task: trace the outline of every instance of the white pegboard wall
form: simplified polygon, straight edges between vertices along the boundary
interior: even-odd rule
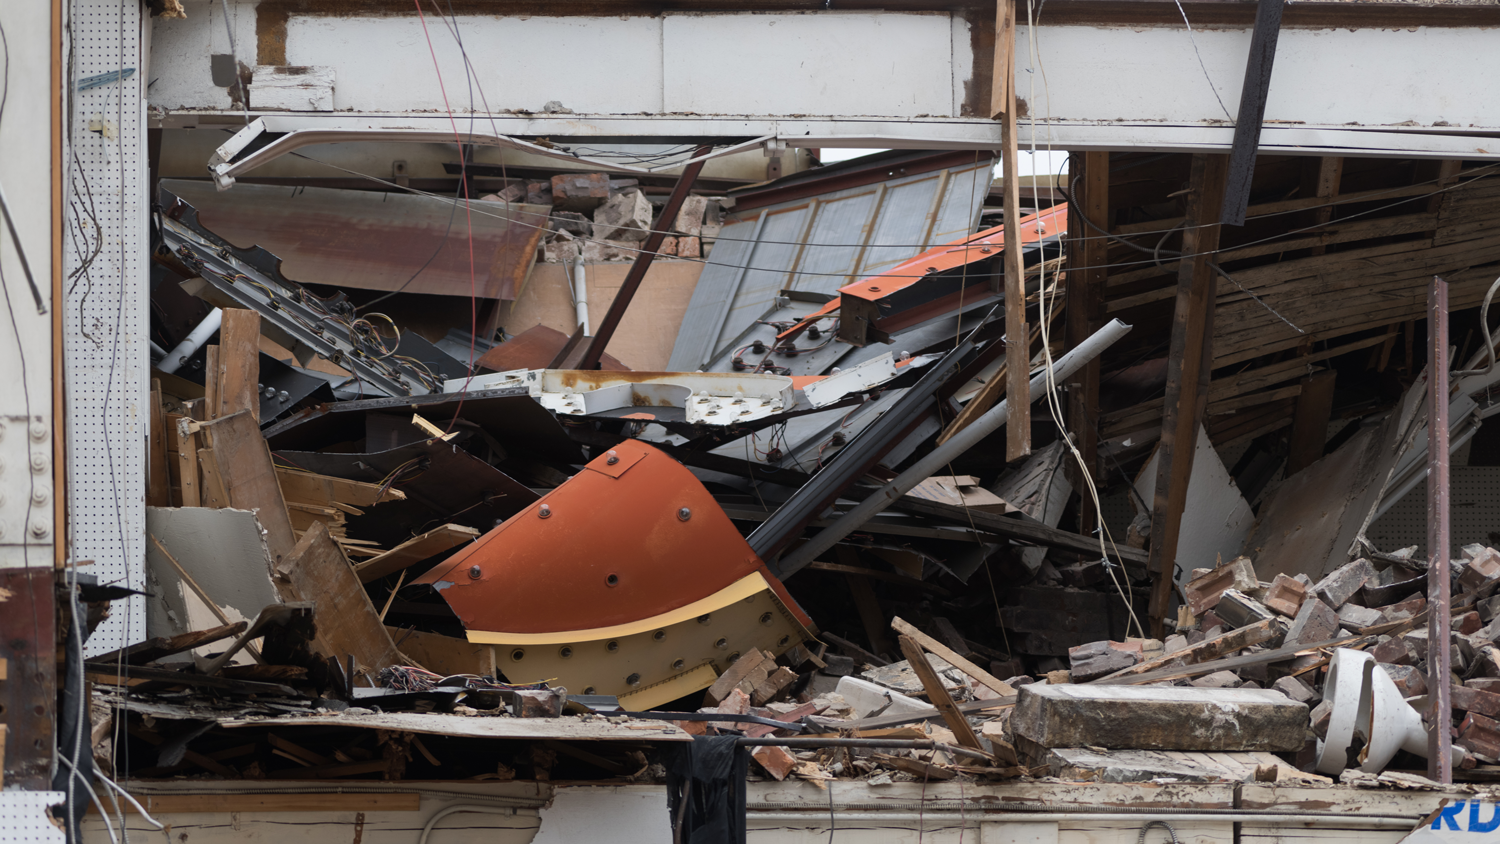
[[[70,557],[94,562],[82,572],[135,589],[144,589],[144,502],[147,466],[148,396],[149,197],[143,91],[149,75],[141,5],[133,0],[71,0],[72,98],[69,167],[69,230],[65,239],[65,284],[64,343],[67,410]],[[144,603],[139,596],[113,604],[110,616],[87,642],[87,654],[94,655],[138,642],[145,638]],[[133,68],[131,77],[77,92],[77,80]],[[72,275],[98,248],[97,254],[82,274]]]
[[[4,844],[64,844],[65,836],[61,829],[50,820],[48,813],[49,807],[58,806],[66,799],[66,793],[57,791],[30,791],[9,790],[0,793],[0,841]]]
[[[1464,545],[1474,543],[1500,547],[1500,467],[1470,467],[1450,466],[1450,533],[1454,557],[1460,556],[1458,552]],[[1379,519],[1372,524],[1367,534],[1381,551],[1389,552],[1415,544],[1418,558],[1425,558],[1427,551],[1427,487],[1424,481],[1419,483]]]

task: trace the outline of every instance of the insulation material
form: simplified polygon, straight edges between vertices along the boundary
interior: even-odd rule
[[[1228,560],[1238,556],[1254,520],[1254,515],[1204,431],[1200,426],[1179,539],[1175,575],[1178,584],[1185,585],[1191,577],[1193,568],[1213,568],[1219,559]],[[1154,501],[1159,451],[1151,457],[1138,475],[1134,485],[1141,499],[1148,502]],[[1259,568],[1262,578],[1275,575]]]

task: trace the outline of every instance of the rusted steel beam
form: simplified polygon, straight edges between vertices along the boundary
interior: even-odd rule
[[[4,642],[0,657],[7,665],[0,681],[0,706],[9,734],[3,757],[5,786],[27,790],[45,790],[50,787],[58,695],[56,685],[58,660],[55,630],[57,597],[54,588],[54,571],[49,558],[29,567],[0,570],[0,593],[7,596],[0,618],[0,642]]]
[[[1435,275],[1429,287],[1428,432],[1428,539],[1429,572],[1447,572],[1450,552],[1448,309],[1448,284]],[[1452,783],[1451,709],[1450,670],[1450,612],[1432,612],[1428,621],[1428,653],[1429,677],[1444,679],[1431,683],[1432,727],[1429,733],[1428,774],[1430,779],[1443,783]],[[1428,606],[1447,607],[1450,602],[1450,578],[1445,576],[1428,577]]]
[[[1285,0],[1259,0],[1244,80],[1230,159],[1228,182],[1221,215],[1223,224],[1243,226],[1250,198],[1254,169],[1269,90]]]
[[[697,148],[693,156],[697,160],[685,167],[660,215],[658,223],[654,226],[599,326],[597,333],[592,339],[578,364],[577,369],[592,370],[597,368],[606,348],[666,236],[667,229],[674,224],[678,213],[705,162],[701,159],[711,151],[713,147],[704,145]]]
[[[1150,565],[1154,580],[1150,610],[1154,636],[1160,636],[1171,600],[1178,541],[1199,428],[1206,408],[1212,357],[1213,323],[1217,277],[1210,263],[1219,243],[1218,213],[1222,203],[1228,169],[1228,156],[1197,154],[1193,156],[1182,250],[1185,257],[1179,267],[1157,474],[1152,517]]]

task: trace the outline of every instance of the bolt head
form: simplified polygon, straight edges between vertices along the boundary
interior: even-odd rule
[[[692,514],[690,509],[686,507],[681,507],[677,512],[677,516],[680,520],[685,522],[689,520]]]
[[[540,507],[538,512],[539,518],[545,519],[550,517],[552,513],[550,506],[546,504],[542,504]]]
[[[471,579],[480,579],[482,575],[482,568],[478,565],[474,565],[469,568],[468,572]]]
[[[49,432],[48,428],[42,421],[33,421],[29,427],[30,438],[39,443],[47,440]]]
[[[617,454],[614,450],[607,451],[606,465],[614,465],[619,462],[619,458]]]

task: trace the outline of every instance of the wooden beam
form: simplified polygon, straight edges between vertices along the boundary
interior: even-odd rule
[[[178,479],[178,491],[173,501],[177,506],[188,507],[200,506],[200,487],[196,439],[197,434],[187,431],[183,423],[188,417],[168,413],[167,418],[166,433],[169,453],[176,454],[175,469]]]
[[[149,506],[164,507],[172,506],[170,475],[167,457],[166,421],[160,380],[153,378],[150,396],[150,415],[148,481],[146,502]]]
[[[1007,361],[1006,394],[1009,399],[1007,407],[1006,461],[1011,463],[1030,454],[1029,345],[1025,307],[1025,273],[1021,250],[1016,107],[1014,73],[1009,73],[1005,80],[1004,110],[1001,116],[1002,170],[1004,182],[1004,291]],[[1014,52],[1015,29],[1012,25],[1007,33],[996,33],[1008,39],[1007,52]],[[1001,6],[1011,8],[1010,15],[1015,14],[1010,3],[1002,2]],[[1021,351],[1019,356],[1013,355],[1012,350]],[[997,53],[1002,47],[997,43]]]
[[[1342,176],[1344,157],[1327,156],[1315,159],[1309,159],[1306,164],[1302,193],[1331,202],[1338,194]],[[1304,225],[1321,226],[1332,220],[1333,204],[1325,204],[1313,209]],[[1321,255],[1326,253],[1326,245],[1321,244],[1311,247],[1311,255]]]
[[[995,677],[955,651],[919,630],[901,618],[897,617],[892,620],[891,627],[900,634],[910,638],[928,651],[940,657],[956,668],[1002,696],[1017,695],[1016,690],[1003,681]]]
[[[1187,197],[1187,224],[1183,237],[1183,254],[1193,257],[1180,265],[1172,330],[1158,468],[1152,518],[1150,569],[1155,580],[1150,608],[1154,637],[1162,637],[1164,619],[1170,607],[1178,540],[1199,428],[1206,408],[1213,355],[1213,321],[1218,277],[1210,265],[1219,243],[1218,217],[1223,201],[1229,159],[1224,155],[1194,154],[1192,161],[1189,193]]]
[[[1284,476],[1290,477],[1323,457],[1332,408],[1337,370],[1328,369],[1308,376],[1302,380],[1288,443],[1288,455]]]
[[[1257,0],[1257,11],[1242,89],[1228,169],[1227,181],[1220,218],[1224,224],[1239,226],[1244,224],[1251,194],[1254,169],[1269,90],[1285,0]]]
[[[1106,684],[1134,682],[1131,678],[1162,668],[1173,666],[1184,666],[1209,661],[1267,641],[1282,632],[1278,622],[1272,618],[1244,627],[1238,628],[1211,640],[1207,640],[1182,650],[1129,667],[1092,681],[1097,684]]]
[[[1071,155],[1070,177],[1081,190],[1073,193],[1069,211],[1069,231],[1074,234],[1067,256],[1066,341],[1069,348],[1075,347],[1094,333],[1102,320],[1103,294],[1107,280],[1108,242],[1083,222],[1083,218],[1108,231],[1109,225],[1109,152],[1090,152]],[[1069,430],[1087,469],[1081,470],[1071,462],[1069,467],[1075,489],[1084,490],[1086,485],[1079,472],[1086,471],[1091,479],[1097,480],[1100,362],[1097,356],[1079,370],[1070,383],[1067,396]],[[1086,534],[1096,528],[1097,515],[1084,494],[1085,506],[1079,507],[1079,531]]]
[[[210,409],[212,419],[226,416],[247,409],[253,418],[259,423],[259,347],[261,318],[258,312],[246,309],[231,308],[223,310],[217,366],[217,383],[216,406]]]
[[[1003,114],[1011,110],[1013,103],[1016,25],[1015,4],[1009,0],[1000,0],[996,5],[995,39],[993,67],[991,79],[991,119],[1000,119]]]
[[[229,506],[239,509],[256,511],[258,519],[266,532],[267,546],[278,564],[290,553],[296,541],[288,512],[266,442],[254,417],[244,410],[203,425],[200,430],[210,435],[217,472],[229,497]]]
[[[478,530],[466,526],[449,524],[441,526],[409,540],[384,553],[357,564],[354,570],[360,581],[366,583],[404,569],[409,566],[462,544],[476,540],[480,535]]]
[[[930,701],[938,711],[961,745],[976,749],[982,749],[982,745],[965,716],[957,707],[933,669],[919,645],[910,636],[902,635],[899,639],[900,647],[910,665],[921,681]]]

